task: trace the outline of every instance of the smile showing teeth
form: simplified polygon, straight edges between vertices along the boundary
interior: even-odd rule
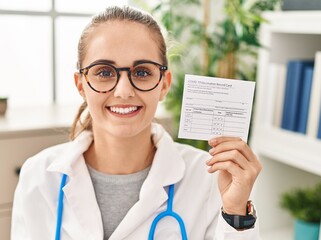
[[[127,114],[135,111],[139,108],[135,106],[133,107],[122,108],[118,107],[110,107],[110,110],[115,113],[122,114]]]

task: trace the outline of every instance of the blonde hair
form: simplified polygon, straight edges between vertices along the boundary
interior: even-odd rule
[[[143,25],[147,27],[155,37],[155,39],[159,47],[160,56],[162,61],[162,64],[167,65],[168,63],[166,54],[167,50],[166,47],[165,40],[161,31],[160,27],[156,21],[151,15],[147,13],[132,7],[126,6],[120,7],[114,6],[107,8],[102,12],[94,16],[89,24],[85,28],[82,33],[78,45],[78,56],[77,67],[82,68],[83,61],[85,57],[88,38],[93,29],[101,24],[105,23],[109,21],[126,21],[138,23]],[[82,115],[87,108],[87,104],[85,100],[80,107],[72,125],[70,131],[70,139],[73,140],[82,132],[85,130],[92,130],[92,119],[88,111],[86,115],[83,120],[81,119]]]

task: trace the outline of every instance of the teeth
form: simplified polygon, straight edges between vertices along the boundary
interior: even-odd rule
[[[127,114],[135,111],[139,108],[135,106],[135,107],[122,108],[116,107],[110,107],[110,110],[115,113],[122,114]]]

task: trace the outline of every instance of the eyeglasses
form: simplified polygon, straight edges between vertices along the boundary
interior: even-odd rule
[[[168,67],[152,61],[138,61],[131,67],[116,68],[116,67],[105,61],[98,61],[84,68],[79,69],[79,73],[84,74],[86,80],[91,89],[99,93],[106,93],[114,90],[118,83],[120,78],[120,71],[127,71],[129,81],[134,88],[140,91],[150,91],[156,88],[159,84],[165,71],[169,68]]]

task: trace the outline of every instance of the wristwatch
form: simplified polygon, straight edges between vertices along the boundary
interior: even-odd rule
[[[255,223],[257,218],[256,216],[256,212],[253,204],[251,200],[247,201],[246,214],[245,216],[241,215],[232,215],[225,213],[223,207],[222,208],[222,215],[225,220],[229,225],[238,230],[242,230],[249,229],[253,227]]]

